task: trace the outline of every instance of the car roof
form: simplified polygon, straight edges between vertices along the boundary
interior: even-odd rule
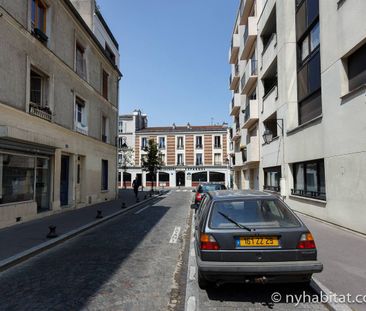
[[[216,201],[221,200],[226,200],[247,199],[278,199],[278,196],[265,192],[254,190],[217,190],[215,191],[209,191],[208,193],[211,197],[212,199]]]

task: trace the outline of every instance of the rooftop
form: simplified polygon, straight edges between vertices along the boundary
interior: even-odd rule
[[[184,126],[178,126],[172,125],[174,126],[160,127],[147,127],[143,129],[137,131],[136,133],[149,133],[166,132],[170,133],[183,132],[209,132],[226,131],[228,126],[220,125],[198,126],[192,126],[188,125]]]

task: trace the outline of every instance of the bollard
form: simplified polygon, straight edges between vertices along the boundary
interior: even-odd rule
[[[49,238],[54,238],[58,237],[57,233],[56,232],[56,226],[51,225],[47,228],[49,228],[49,232],[46,237]]]
[[[101,210],[97,210],[97,213],[96,218],[98,219],[103,218],[102,211]]]
[[[122,202],[122,206],[121,207],[122,209],[126,208],[126,206],[125,202]]]

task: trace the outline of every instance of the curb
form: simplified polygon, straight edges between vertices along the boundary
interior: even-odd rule
[[[56,238],[40,244],[10,257],[1,261],[0,262],[0,273],[40,253],[58,245],[96,226],[114,218],[148,202],[153,201],[160,196],[169,192],[167,191],[160,194],[147,199],[138,203],[132,205],[114,213],[89,223],[85,225],[70,231]]]
[[[334,293],[329,290],[326,286],[319,281],[313,278],[312,278],[310,283],[310,287],[320,296],[323,295],[327,295],[325,296],[330,297]],[[348,304],[342,303],[336,303],[333,301],[327,301],[327,302],[323,304],[325,305],[332,311],[351,311],[354,310],[347,305]]]

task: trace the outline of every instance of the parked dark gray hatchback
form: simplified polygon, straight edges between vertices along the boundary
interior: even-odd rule
[[[195,218],[195,246],[198,269],[198,280],[200,288],[204,288],[212,282],[219,283],[232,282],[255,283],[280,282],[309,282],[313,273],[322,272],[323,266],[317,259],[317,251],[313,237],[307,228],[282,200],[275,196],[264,192],[254,191],[214,191],[207,194],[201,203]]]

